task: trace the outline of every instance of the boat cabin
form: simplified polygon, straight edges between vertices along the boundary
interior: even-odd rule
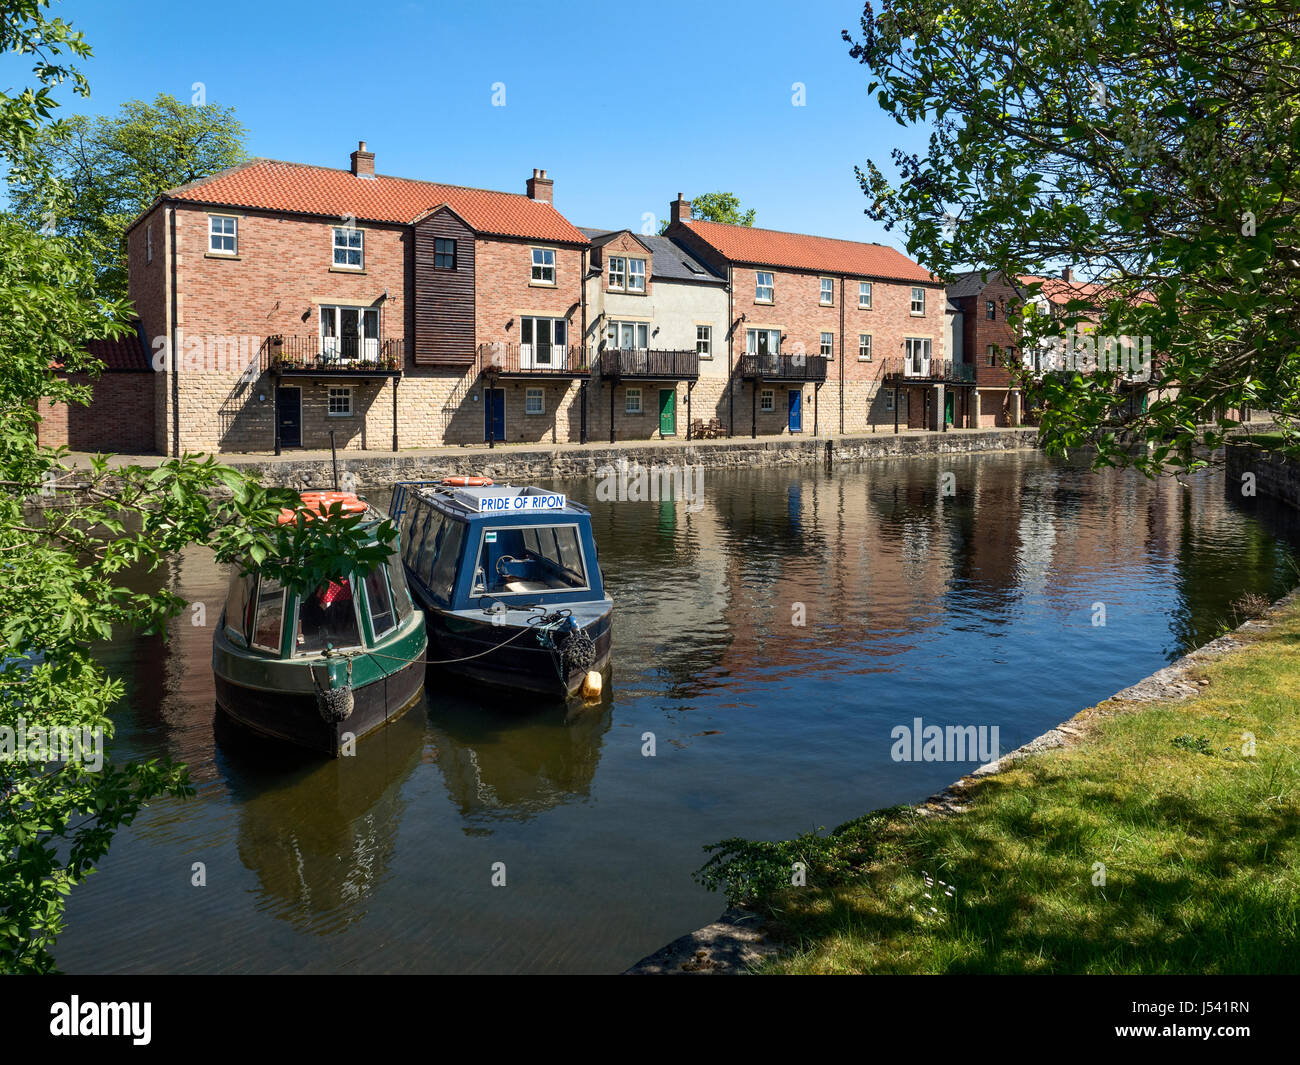
[[[538,488],[493,485],[455,488],[429,483],[397,485],[394,512],[400,523],[403,556],[408,575],[424,598],[446,610],[481,609],[495,600],[510,609],[602,601],[605,596],[588,509],[561,494]]]
[[[351,575],[329,581],[308,594],[292,594],[275,579],[255,572],[232,575],[223,621],[225,635],[235,646],[273,658],[288,659],[318,656],[328,651],[358,650],[388,642],[414,613],[397,553],[363,577]]]

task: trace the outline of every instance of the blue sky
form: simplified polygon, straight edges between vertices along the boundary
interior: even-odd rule
[[[891,147],[921,148],[920,135],[887,121],[867,94],[868,72],[850,58],[839,30],[858,31],[859,0],[594,4],[371,2],[272,0],[177,5],[175,0],[63,0],[54,9],[86,34],[96,56],[83,66],[93,86],[90,101],[70,97],[68,110],[112,114],[123,101],[168,92],[186,101],[201,81],[209,100],[232,106],[249,130],[248,150],[255,155],[345,168],[358,140],[366,139],[381,173],[519,192],[534,166],[549,170],[558,208],[577,225],[640,228],[645,211],[663,218],[674,195],[726,189],[757,210],[757,225],[902,246],[902,237],[868,220],[852,168],[870,158],[887,164]],[[25,83],[23,64],[8,56],[0,69],[6,87]],[[794,82],[804,83],[806,106],[793,106]],[[494,83],[505,86],[505,107],[492,106]]]

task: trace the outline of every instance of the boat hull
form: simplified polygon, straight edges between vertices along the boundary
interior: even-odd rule
[[[431,603],[422,601],[429,638],[429,659],[438,668],[472,683],[504,691],[522,692],[546,699],[567,699],[579,693],[589,670],[604,673],[609,665],[612,637],[612,608],[581,626],[595,645],[596,657],[589,669],[569,670],[565,677],[560,676],[554,652],[540,645],[535,634],[512,625],[494,625],[490,622],[467,619],[461,614],[443,611]]]

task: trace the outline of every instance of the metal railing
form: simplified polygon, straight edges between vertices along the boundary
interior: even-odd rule
[[[489,374],[552,376],[582,376],[590,372],[590,360],[585,347],[527,344],[509,344],[502,342],[491,342],[478,345],[479,371]]]
[[[261,367],[263,371],[354,374],[364,372],[400,374],[404,367],[404,342],[399,338],[332,337],[277,335],[267,336],[261,348]]]
[[[667,380],[696,379],[699,375],[699,353],[693,350],[623,349],[606,349],[599,353],[599,370],[602,377],[613,378],[634,378]]]
[[[827,376],[828,358],[820,355],[781,355],[745,353],[740,358],[740,377],[750,379],[805,381],[824,381]]]
[[[918,365],[905,361],[902,368],[887,375],[890,379],[901,379],[907,381],[923,381],[963,383],[975,383],[975,364],[946,360],[937,360],[931,359]]]

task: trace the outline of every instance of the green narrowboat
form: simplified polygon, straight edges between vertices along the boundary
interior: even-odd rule
[[[416,701],[424,686],[427,639],[423,612],[414,607],[407,586],[399,547],[388,561],[365,575],[341,574],[307,594],[297,594],[267,575],[237,570],[232,574],[227,602],[213,638],[213,666],[217,704],[225,714],[248,729],[337,757],[348,740],[357,740],[402,715]],[[336,493],[303,500],[309,505],[343,502],[345,511],[365,510],[363,527],[378,526],[386,515],[356,496]]]

